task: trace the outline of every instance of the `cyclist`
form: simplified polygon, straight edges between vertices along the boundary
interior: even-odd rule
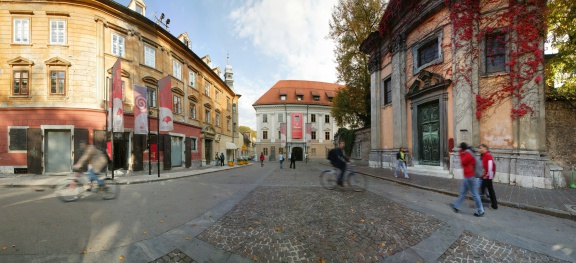
[[[340,142],[339,140],[339,147],[333,148],[335,149],[330,150],[328,157],[328,158],[333,166],[341,170],[341,172],[338,178],[338,185],[342,187],[343,187],[343,181],[345,173],[346,167],[346,162],[349,162],[349,159],[344,155],[344,151],[343,150],[345,146],[345,142],[341,140]]]
[[[79,144],[81,149],[84,151],[81,157],[78,161],[73,167],[74,169],[78,169],[82,167],[85,163],[89,162],[92,167],[88,171],[88,177],[90,182],[97,181],[98,185],[101,190],[104,188],[104,182],[97,176],[106,166],[108,162],[107,157],[103,152],[92,145],[87,145],[86,141],[82,140]]]

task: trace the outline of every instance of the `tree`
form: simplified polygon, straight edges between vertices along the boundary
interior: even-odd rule
[[[548,0],[548,30],[549,40],[553,48],[557,49],[558,53],[549,61],[548,66],[550,75],[547,81],[549,86],[558,88],[554,91],[559,95],[571,99],[576,98],[576,1],[572,0]]]
[[[362,53],[359,48],[362,42],[368,37],[370,33],[378,29],[379,22],[385,10],[386,5],[384,0],[339,0],[338,4],[334,7],[329,25],[330,26],[329,37],[335,41],[336,45],[335,53],[337,65],[337,76],[338,82],[343,82],[345,86],[337,91],[333,100],[332,109],[332,114],[336,120],[337,124],[341,126],[348,125],[353,128],[370,126],[370,73],[368,69],[368,55]]]
[[[251,138],[253,138],[257,137],[257,132],[251,129],[250,127],[246,126],[239,126],[238,129],[238,131],[244,134],[244,133],[249,132],[251,136]]]

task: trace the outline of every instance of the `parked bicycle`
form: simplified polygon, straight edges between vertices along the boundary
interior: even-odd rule
[[[108,177],[102,178],[104,185],[99,187],[97,183],[89,181],[87,175],[78,171],[74,171],[70,177],[63,180],[57,184],[55,191],[56,196],[62,201],[67,202],[75,201],[86,195],[96,194],[100,195],[103,199],[108,200],[116,198],[119,194],[119,186],[115,184],[113,179]]]
[[[344,177],[344,185],[349,187],[358,192],[362,192],[366,190],[367,184],[367,180],[365,176],[360,174],[356,173],[353,168],[355,165],[347,165],[346,171]],[[320,174],[320,179],[321,185],[325,188],[329,190],[333,190],[337,187],[338,177],[341,171],[337,169],[331,169],[325,170]]]

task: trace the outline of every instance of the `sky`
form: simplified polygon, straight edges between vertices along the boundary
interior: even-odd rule
[[[220,67],[223,72],[227,62],[227,53],[233,70],[234,88],[235,92],[242,95],[239,101],[239,125],[248,126],[256,130],[256,115],[252,104],[279,80],[309,80],[336,83],[336,66],[334,54],[335,43],[328,37],[330,15],[338,0],[143,0],[146,6],[146,17],[154,21],[154,13],[158,16],[162,13],[171,20],[168,29],[175,37],[186,31],[192,43],[192,50],[200,57],[207,55],[211,57],[213,67]],[[115,0],[126,7],[131,0]]]

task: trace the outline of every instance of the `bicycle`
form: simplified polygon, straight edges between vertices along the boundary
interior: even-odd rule
[[[62,201],[67,202],[75,201],[88,194],[100,194],[104,200],[108,200],[116,198],[119,194],[119,186],[115,184],[113,179],[107,177],[103,178],[104,185],[101,189],[97,184],[89,181],[87,176],[78,171],[74,171],[71,177],[63,180],[57,184],[55,191],[56,196]]]
[[[351,187],[355,192],[361,192],[365,191],[367,184],[367,179],[362,175],[356,173],[352,168],[356,165],[347,165],[346,171],[344,177],[344,183]],[[336,188],[337,184],[338,177],[341,172],[339,169],[328,169],[330,170],[325,170],[321,172],[320,176],[320,180],[321,184],[325,189],[332,190]]]

